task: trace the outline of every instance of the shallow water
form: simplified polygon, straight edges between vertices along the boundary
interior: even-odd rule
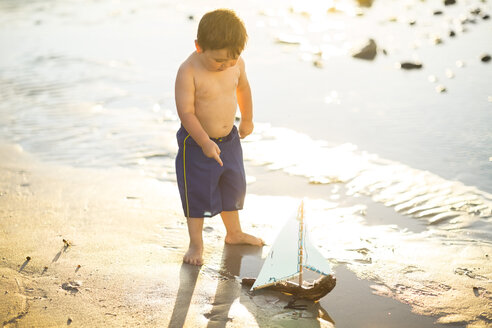
[[[262,198],[249,197],[248,204],[258,209],[244,212],[252,217],[267,216],[267,208],[289,208],[303,197],[309,197],[311,225],[320,233],[314,238],[332,263],[345,263],[361,277],[376,281],[374,291],[411,305],[419,313],[441,316],[443,322],[464,322],[478,325],[490,323],[491,279],[492,164],[491,93],[492,64],[479,61],[481,53],[492,53],[491,21],[482,19],[483,13],[492,11],[488,2],[469,1],[446,7],[432,2],[380,0],[363,9],[351,1],[318,2],[314,1],[229,3],[244,18],[251,38],[244,54],[254,95],[256,131],[244,141],[245,159],[258,181],[250,186],[255,193],[279,196],[266,204]],[[175,132],[178,126],[173,97],[175,71],[182,60],[192,51],[197,19],[206,10],[225,5],[219,1],[181,4],[175,1],[5,1],[0,1],[0,101],[0,138],[19,145],[44,161],[101,168],[128,167],[160,180],[174,180]],[[373,62],[352,58],[349,51],[366,38],[375,38],[380,50]],[[401,61],[422,61],[424,69],[406,72],[394,66]],[[280,186],[293,176],[301,183],[297,190]],[[276,225],[269,223],[258,227],[260,233],[274,235]],[[273,181],[268,187],[260,188],[262,177]],[[478,16],[469,12],[477,7],[483,10]],[[447,36],[450,29],[456,30],[456,38]],[[447,89],[443,94],[435,91],[440,85]],[[444,15],[432,14],[440,8]],[[433,44],[438,36],[443,44]],[[270,216],[282,217],[277,211]]]

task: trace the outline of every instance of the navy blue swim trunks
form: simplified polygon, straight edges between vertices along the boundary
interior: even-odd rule
[[[242,210],[246,191],[246,183],[241,144],[236,125],[227,136],[215,139],[211,138],[221,149],[220,157],[223,163],[222,167],[215,159],[206,157],[201,148],[192,138],[182,125],[176,135],[179,147],[176,159],[176,175],[184,213],[187,218],[193,218],[212,217],[224,211]]]

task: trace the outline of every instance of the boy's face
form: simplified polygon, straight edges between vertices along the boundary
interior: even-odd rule
[[[203,63],[207,70],[212,71],[220,72],[225,70],[236,65],[238,58],[239,57],[233,58],[229,55],[228,49],[222,49],[208,50],[202,51],[201,48],[197,47],[197,51],[200,55]]]

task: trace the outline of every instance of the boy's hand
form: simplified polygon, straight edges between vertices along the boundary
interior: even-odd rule
[[[209,158],[213,158],[214,159],[218,162],[220,166],[223,166],[223,163],[220,157],[221,150],[220,149],[218,145],[213,141],[209,139],[202,147],[202,150],[205,155]]]
[[[252,133],[254,128],[254,125],[252,121],[244,121],[242,119],[239,125],[239,135],[241,139],[245,139],[244,138]]]

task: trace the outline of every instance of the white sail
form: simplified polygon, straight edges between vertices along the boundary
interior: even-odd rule
[[[304,249],[303,254],[303,267],[305,268],[323,275],[328,275],[332,273],[331,265],[324,257],[314,245],[309,238],[310,232],[305,227],[304,232],[304,240],[303,245]]]
[[[288,220],[280,232],[275,241],[268,254],[257,278],[251,289],[256,289],[266,287],[273,284],[290,278],[298,273],[298,228],[299,226],[295,216]]]
[[[305,226],[304,220],[299,220],[293,215],[286,223],[280,232],[268,254],[257,278],[251,289],[252,290],[260,289],[291,278],[296,276],[300,271],[300,264],[305,268],[323,275],[327,275],[331,274],[331,266],[317,249],[311,242],[309,238],[309,233]],[[300,224],[304,225],[301,230]],[[300,253],[302,254],[302,261],[300,257]],[[302,234],[298,233],[303,230]],[[299,239],[302,235],[302,240]]]

